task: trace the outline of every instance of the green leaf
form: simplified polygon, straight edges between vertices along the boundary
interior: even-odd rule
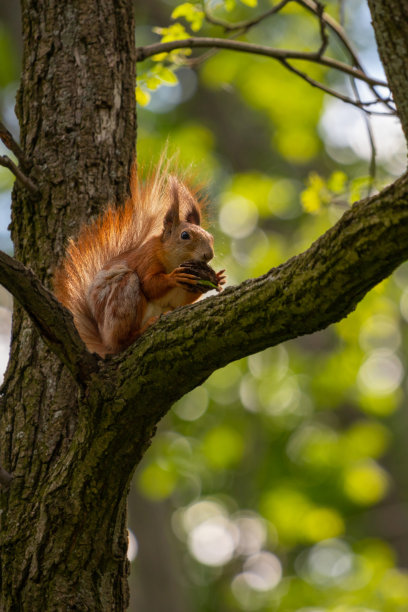
[[[188,2],[180,5],[175,8],[170,16],[174,19],[180,18],[181,17],[185,19],[189,22],[192,30],[196,31],[200,30],[204,19],[204,13],[198,6]]]
[[[217,285],[212,282],[208,280],[201,279],[197,284],[206,287],[210,287],[214,289],[218,288],[217,287]]]
[[[147,88],[153,91],[157,89],[161,84],[161,79],[156,76],[148,76],[145,80],[145,84]]]
[[[150,94],[144,90],[138,85],[136,88],[136,100],[138,104],[142,106],[146,106],[149,102],[151,98]]]
[[[171,18],[173,19],[177,19],[179,17],[185,17],[188,21],[189,19],[189,22],[194,15],[195,10],[196,12],[196,6],[189,2],[188,2],[181,4],[176,7],[171,14]]]
[[[188,33],[183,25],[179,23],[175,23],[166,28],[154,28],[154,32],[161,34],[162,36],[161,42],[169,42],[183,39],[188,38]]]
[[[323,205],[329,203],[330,197],[326,184],[323,178],[315,172],[310,172],[308,179],[308,187],[301,193],[301,202],[305,211],[314,214],[319,213]]]
[[[163,83],[164,83],[169,86],[173,86],[178,84],[178,78],[174,71],[173,70],[162,65],[160,65],[157,74]]]
[[[345,190],[348,178],[344,172],[340,171],[336,171],[331,174],[328,180],[327,185],[328,187],[333,193],[338,194],[343,193]]]

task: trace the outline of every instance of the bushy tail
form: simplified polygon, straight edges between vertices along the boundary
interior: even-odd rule
[[[117,207],[109,206],[105,213],[89,224],[82,227],[76,240],[70,239],[64,260],[61,263],[54,276],[54,288],[56,296],[73,314],[75,324],[81,337],[90,351],[103,355],[107,353],[100,336],[96,322],[88,305],[87,292],[96,275],[108,262],[122,253],[139,248],[152,236],[160,234],[162,229],[164,216],[169,205],[169,195],[167,187],[169,162],[164,163],[162,155],[162,160],[156,170],[152,171],[143,184],[138,178],[135,166],[132,168],[130,184],[130,196],[123,206]]]

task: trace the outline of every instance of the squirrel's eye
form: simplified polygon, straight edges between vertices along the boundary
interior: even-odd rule
[[[186,240],[190,239],[190,234],[189,236],[188,232],[184,231],[181,234],[181,239]]]

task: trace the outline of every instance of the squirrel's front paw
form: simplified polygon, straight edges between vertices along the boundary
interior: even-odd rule
[[[222,291],[222,286],[226,281],[224,273],[225,269],[217,273],[205,262],[191,260],[181,264],[181,268],[186,272],[193,274],[199,278],[198,283],[201,293],[205,293],[214,289],[218,291]]]
[[[216,273],[217,282],[218,286],[217,285],[217,290],[220,291],[222,290],[222,284],[223,286],[226,282],[226,279],[225,270],[222,270]]]
[[[170,274],[176,286],[180,287],[187,291],[195,293],[200,293],[202,292],[198,284],[201,279],[197,276],[193,274],[187,273],[184,268],[177,268]]]

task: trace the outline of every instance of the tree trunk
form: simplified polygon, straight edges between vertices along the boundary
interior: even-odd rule
[[[32,164],[31,175],[41,188],[41,198],[34,201],[17,185],[13,193],[12,230],[16,257],[31,267],[48,286],[58,256],[62,254],[67,236],[74,234],[80,223],[110,201],[120,202],[127,190],[128,176],[135,149],[135,61],[133,12],[131,0],[104,0],[88,3],[78,1],[22,0],[22,15],[24,43],[22,77],[17,103],[17,112],[21,127],[21,145]],[[74,432],[87,427],[86,419],[79,423],[79,390],[68,371],[45,345],[22,308],[14,310],[11,359],[4,384],[0,418],[0,460],[14,476],[13,486],[1,494],[0,553],[1,610],[123,610],[128,599],[127,588],[125,497],[112,499],[109,506],[100,503],[100,495],[111,496],[87,480],[67,488],[64,483],[72,470],[80,472],[81,467],[68,457],[80,459],[72,447]]]
[[[367,0],[371,12],[379,53],[397,108],[406,139],[408,139],[408,103],[407,94],[408,72],[408,3],[400,0]]]

